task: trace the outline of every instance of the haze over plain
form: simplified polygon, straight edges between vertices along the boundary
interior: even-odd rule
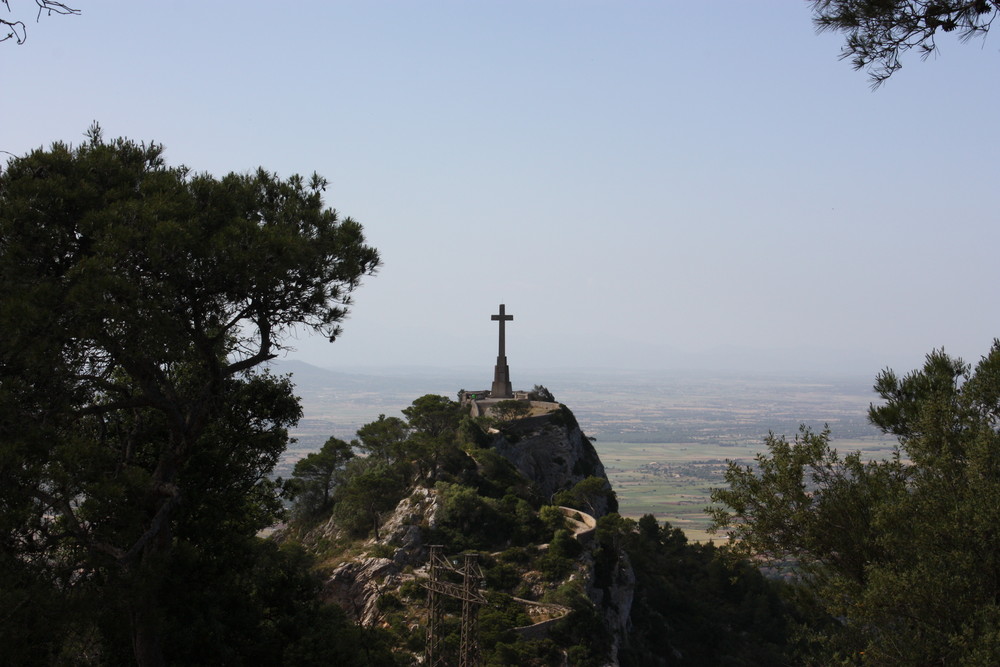
[[[489,316],[502,301],[513,315],[506,346],[516,381],[516,367],[687,368],[874,372],[887,365],[908,371],[936,346],[974,362],[1000,331],[994,296],[1000,278],[997,175],[1000,55],[995,37],[964,44],[945,37],[937,57],[923,63],[915,53],[881,90],[870,92],[867,77],[837,59],[842,37],[814,34],[806,2],[300,2],[135,3],[78,1],[83,15],[30,21],[24,46],[2,45],[5,111],[0,149],[17,155],[59,139],[78,143],[94,119],[111,135],[163,142],[170,162],[217,174],[263,167],[284,175],[316,171],[330,179],[327,203],[362,222],[385,267],[360,289],[343,337],[332,345],[304,335],[291,357],[332,368],[412,365],[432,368],[483,366],[487,381],[497,334]]]

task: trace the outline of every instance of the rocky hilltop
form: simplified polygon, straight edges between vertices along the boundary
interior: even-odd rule
[[[532,483],[536,491],[544,498],[552,498],[556,493],[569,489],[591,476],[607,480],[605,469],[592,443],[580,428],[572,412],[565,405],[549,402],[531,401],[531,415],[507,423],[502,431],[497,431],[489,445],[509,462]],[[591,509],[596,517],[619,509],[613,493],[597,499],[597,506]]]
[[[798,664],[787,659],[793,636],[788,604],[752,563],[735,560],[711,544],[689,544],[682,532],[647,515],[636,521],[618,516],[616,500],[599,457],[568,408],[552,401],[488,401],[460,404],[438,395],[426,395],[402,411],[404,418],[382,416],[360,428],[351,443],[334,438],[298,463],[286,490],[294,502],[291,523],[276,537],[312,553],[324,602],[342,610],[351,629],[367,657],[356,665],[459,664],[460,656],[480,658],[465,664],[596,667],[612,665]]]
[[[429,623],[426,607],[430,544],[440,545],[447,558],[474,551],[483,576],[475,585],[489,605],[480,608],[493,633],[505,640],[478,647],[483,651],[547,652],[567,656],[571,650],[588,664],[615,665],[630,614],[634,576],[625,553],[610,554],[596,537],[597,520],[618,508],[601,460],[568,407],[554,402],[528,402],[514,419],[483,410],[474,418],[467,416],[470,407],[434,400],[434,411],[455,409],[449,428],[411,426],[427,416],[411,414],[406,441],[396,442],[397,460],[383,463],[402,472],[406,483],[391,508],[371,513],[372,527],[360,529],[335,502],[331,513],[309,527],[298,521],[298,538],[324,559],[324,596],[366,627],[385,626],[406,637],[410,646],[420,646]],[[348,501],[352,472],[349,465],[337,490]],[[581,617],[594,627],[581,634]],[[445,617],[452,631],[456,618]],[[391,418],[382,418],[376,424],[388,425]],[[359,467],[376,452],[353,464]],[[420,453],[431,460],[408,458]],[[496,622],[498,608],[505,621]]]

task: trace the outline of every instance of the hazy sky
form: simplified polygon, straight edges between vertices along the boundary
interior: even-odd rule
[[[360,289],[343,337],[332,346],[317,338],[299,340],[297,357],[331,368],[401,364],[431,367],[483,366],[487,385],[496,353],[496,326],[489,318],[502,300],[515,318],[508,326],[508,356],[517,385],[517,367],[679,367],[706,364],[739,367],[909,369],[935,346],[976,361],[1000,332],[998,240],[1000,208],[1000,35],[963,45],[947,36],[931,61],[909,54],[903,69],[878,91],[837,57],[842,37],[814,34],[807,2],[793,0],[704,2],[581,0],[277,2],[67,0],[84,14],[34,20],[30,0],[10,0],[11,7],[30,18],[25,45],[0,44],[1,150],[17,154],[59,140],[78,143],[94,119],[111,135],[163,142],[170,162],[217,174],[263,167],[283,175],[317,172],[329,178],[328,204],[363,223],[385,266]]]

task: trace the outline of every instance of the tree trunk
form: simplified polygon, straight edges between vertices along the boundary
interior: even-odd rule
[[[175,507],[176,494],[173,498],[161,498],[160,503],[152,511],[151,521],[154,532],[140,552],[139,561],[133,573],[132,585],[131,617],[134,653],[138,667],[167,667],[164,652],[164,639],[160,613],[163,570],[173,548],[172,518]],[[163,456],[154,474],[153,488],[158,489],[171,486],[176,476],[176,466],[173,456]]]
[[[153,603],[148,599],[133,601],[131,616],[134,654],[139,667],[167,667],[163,652],[163,640]]]

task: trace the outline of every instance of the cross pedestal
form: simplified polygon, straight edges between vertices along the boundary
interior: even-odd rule
[[[499,349],[491,392],[491,398],[513,398],[513,394],[505,352],[505,321],[513,321],[513,316],[505,314],[505,305],[500,303],[499,314],[491,315],[491,321],[499,321]]]

